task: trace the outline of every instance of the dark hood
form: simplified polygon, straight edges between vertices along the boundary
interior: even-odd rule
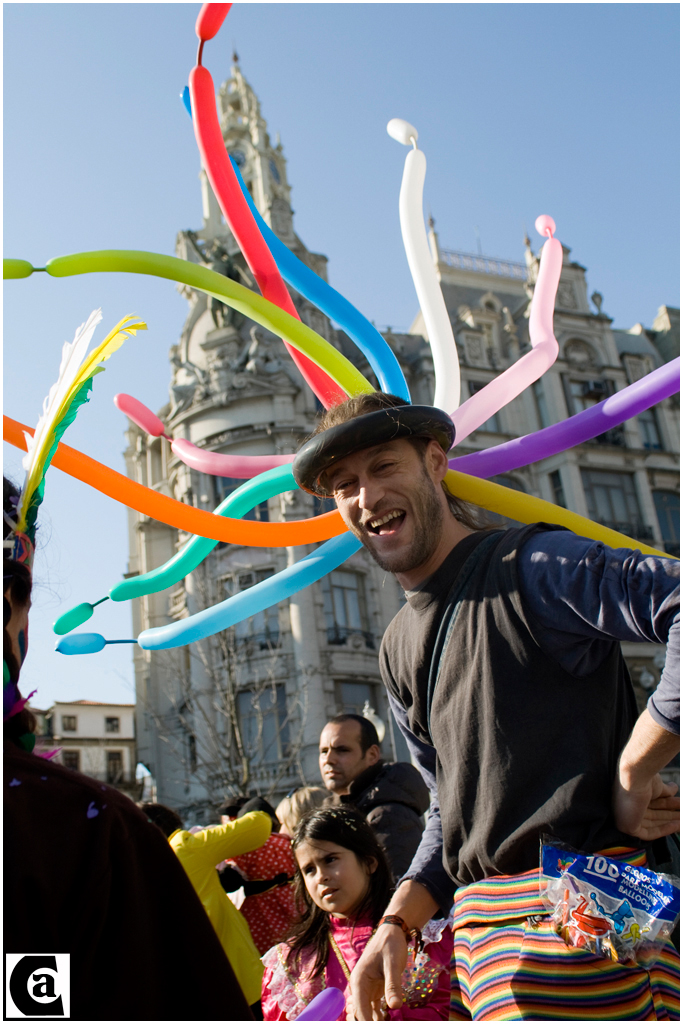
[[[381,761],[367,769],[352,782],[349,794],[340,798],[341,803],[350,803],[354,805],[366,815],[376,806],[394,803],[403,804],[420,816],[427,811],[430,801],[429,792],[417,769],[412,764],[405,762],[387,763]]]

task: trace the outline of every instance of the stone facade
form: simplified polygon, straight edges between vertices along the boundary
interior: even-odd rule
[[[397,583],[361,551],[328,578],[211,640],[175,651],[151,653],[135,648],[139,758],[155,776],[159,800],[177,808],[189,823],[204,820],[225,796],[242,790],[275,799],[304,782],[317,783],[317,740],[325,719],[343,709],[361,711],[367,700],[387,723],[384,756],[406,758],[406,747],[388,712],[376,660],[382,633],[404,599]],[[159,412],[169,434],[213,451],[250,455],[294,452],[313,427],[320,406],[276,336],[203,293],[181,286],[190,308],[181,337],[170,353],[172,373],[168,405]],[[678,351],[678,311],[663,306],[652,329],[613,330],[597,293],[588,301],[584,270],[566,251],[554,322],[561,355],[551,372],[465,440],[463,455],[562,419],[654,368]],[[634,421],[594,442],[504,477],[500,482],[559,503],[674,552],[673,511],[678,492],[678,403],[670,399],[642,422]],[[430,243],[457,338],[465,399],[517,359],[528,347],[528,309],[539,264],[527,241],[524,264],[442,251],[432,223]],[[308,250],[294,230],[285,157],[280,143],[272,144],[256,97],[237,64],[217,95],[223,136],[264,219],[300,259],[325,278],[327,258]],[[134,633],[190,614],[248,587],[297,560],[313,548],[265,549],[219,544],[197,570],[169,590],[133,602]],[[198,508],[213,508],[242,481],[206,476],[179,463],[165,439],[149,437],[131,424],[126,459],[129,476]],[[176,254],[255,288],[253,279],[202,171],[203,227],[178,234]],[[189,537],[131,511],[129,576],[148,571],[171,558]],[[405,372],[414,402],[432,403],[433,367],[420,315],[407,334],[386,334]],[[291,293],[300,317],[374,380],[371,369],[350,340],[299,294]],[[321,503],[297,490],[263,502],[248,518],[282,520],[306,518],[325,509]],[[662,651],[650,646],[625,652],[647,685],[658,677]]]

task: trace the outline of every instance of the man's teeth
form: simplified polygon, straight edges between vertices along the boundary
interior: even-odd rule
[[[401,511],[396,511],[396,510],[387,514],[383,517],[370,521],[370,525],[373,529],[377,529],[380,526],[388,522],[394,518],[400,517],[404,513]]]

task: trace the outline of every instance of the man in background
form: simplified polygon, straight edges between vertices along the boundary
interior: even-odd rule
[[[382,758],[379,739],[374,725],[367,719],[357,714],[340,714],[328,722],[321,733],[319,751],[320,772],[325,786],[341,804],[352,804],[363,814],[375,833],[386,854],[395,879],[399,879],[408,868],[419,845],[424,827],[422,816],[429,807],[429,792],[418,771],[409,763],[385,763]]]

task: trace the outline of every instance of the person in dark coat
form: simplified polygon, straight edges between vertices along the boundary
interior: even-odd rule
[[[18,1011],[28,1017],[67,1017],[72,1020],[102,1021],[155,1020],[253,1020],[228,960],[187,875],[161,832],[124,793],[33,753],[36,721],[19,690],[20,669],[27,652],[34,535],[19,534],[13,527],[19,491],[6,479],[3,488],[4,527],[3,576],[4,632],[3,636],[4,842],[4,946],[6,953],[24,954],[11,973],[8,988]],[[30,983],[31,974],[41,968],[57,972],[56,987],[48,973],[45,987],[53,988],[53,1006],[32,999],[41,985]],[[69,954],[70,1006],[61,1003],[64,977],[53,956],[56,952]]]
[[[424,827],[422,816],[428,810],[430,801],[429,792],[418,771],[410,763],[388,763],[382,760],[379,739],[374,725],[367,719],[357,714],[341,714],[329,721],[321,733],[319,752],[320,769],[324,784],[340,803],[355,806],[366,818],[386,853],[394,878],[399,879],[408,868],[419,845]]]

